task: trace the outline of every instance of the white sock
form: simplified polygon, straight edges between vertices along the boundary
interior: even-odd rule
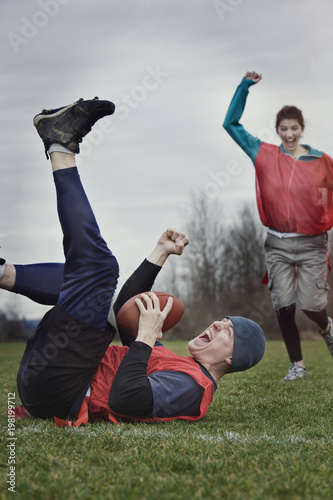
[[[66,153],[74,155],[76,154],[72,152],[72,151],[60,144],[56,143],[52,143],[49,149],[48,150],[48,154],[52,153],[53,152],[59,152]]]

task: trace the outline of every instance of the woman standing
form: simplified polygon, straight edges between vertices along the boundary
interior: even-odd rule
[[[230,135],[252,160],[256,173],[256,191],[258,211],[262,222],[269,230],[265,243],[265,256],[268,273],[268,282],[272,301],[291,363],[289,371],[283,380],[294,380],[305,377],[307,373],[303,359],[299,331],[295,321],[296,298],[299,302],[302,310],[317,326],[333,357],[333,334],[332,319],[328,317],[327,311],[328,269],[327,232],[333,225],[333,160],[326,154],[300,142],[304,127],[304,119],[301,111],[294,106],[284,106],[276,116],[276,130],[283,143],[279,146],[266,143],[248,133],[239,122],[243,112],[249,91],[249,87],[261,81],[261,75],[256,72],[247,72],[235,93],[228,110],[223,126]]]

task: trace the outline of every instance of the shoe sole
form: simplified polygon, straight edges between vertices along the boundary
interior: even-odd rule
[[[56,117],[62,114],[76,105],[80,102],[80,100],[73,103],[60,109],[54,113],[49,114],[45,114],[41,113],[36,115],[33,120],[33,123],[36,128],[40,122],[44,119],[48,119]]]
[[[301,376],[296,376],[292,378],[287,378],[287,376],[283,378],[285,379],[282,380],[287,381],[293,381],[306,378],[307,377],[307,373],[306,373]]]
[[[301,380],[306,378],[306,376],[301,377],[289,378],[288,379],[284,378],[283,380],[289,382],[297,380]]]

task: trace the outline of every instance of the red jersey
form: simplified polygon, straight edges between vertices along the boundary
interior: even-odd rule
[[[321,157],[308,161],[298,160],[282,152],[278,146],[273,145],[262,142],[255,160],[256,178],[256,192],[258,209],[261,220],[265,226],[278,231],[292,233],[298,233],[312,235],[319,234],[328,230],[333,226],[333,160],[324,153]]]
[[[174,371],[182,372],[191,376],[204,390],[200,408],[200,414],[195,416],[187,416],[187,415],[165,418],[154,418],[144,419],[130,416],[118,415],[111,412],[108,402],[111,386],[117,370],[123,358],[128,351],[128,347],[116,346],[110,346],[105,353],[94,375],[91,387],[91,392],[88,405],[90,418],[96,420],[110,420],[115,421],[119,417],[146,422],[153,422],[175,420],[179,419],[188,420],[197,420],[203,417],[207,412],[213,397],[213,383],[202,371],[200,367],[191,356],[188,357],[178,356],[168,349],[164,347],[154,347],[148,362],[147,374],[149,375],[159,371]]]

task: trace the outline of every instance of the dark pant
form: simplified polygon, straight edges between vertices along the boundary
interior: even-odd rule
[[[54,172],[57,197],[58,214],[64,237],[63,241],[65,257],[65,264],[63,270],[63,281],[56,307],[45,315],[34,337],[29,340],[21,362],[17,380],[20,397],[23,403],[33,415],[43,418],[54,416],[65,417],[77,401],[83,398],[95,370],[114,334],[106,329],[107,320],[118,277],[118,263],[102,238],[95,218],[82,186],[76,167]],[[59,274],[59,268],[53,271]]]
[[[280,328],[288,353],[291,363],[303,360],[301,345],[301,340],[299,330],[296,324],[295,318],[296,308],[296,304],[294,303],[289,306],[282,308],[277,311],[277,316]],[[326,308],[321,311],[311,311],[303,310],[303,312],[323,330],[328,326],[328,316]]]

